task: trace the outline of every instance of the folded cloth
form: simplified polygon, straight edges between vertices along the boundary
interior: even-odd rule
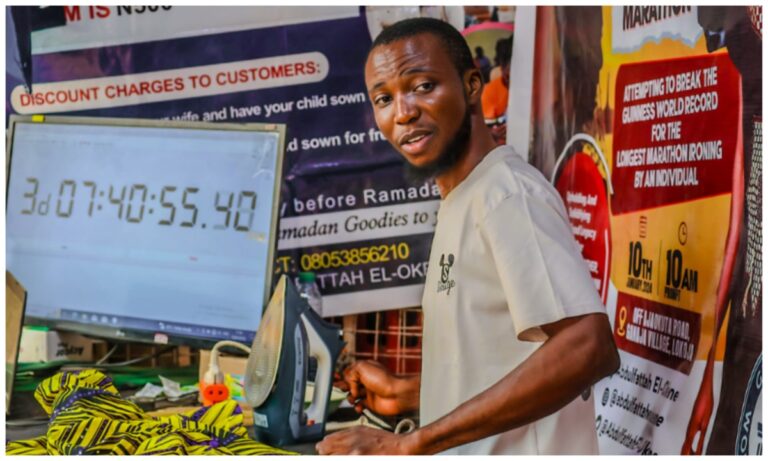
[[[39,438],[7,442],[6,455],[242,455],[296,455],[296,453],[269,446],[251,439],[243,425],[243,413],[237,402],[230,400],[180,414],[155,417],[148,416],[135,404],[122,398],[109,377],[96,370],[86,370],[79,372],[61,372],[41,382],[35,392],[34,397],[50,417],[47,433]]]

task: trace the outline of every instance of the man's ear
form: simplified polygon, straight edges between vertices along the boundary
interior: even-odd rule
[[[483,87],[483,82],[482,75],[479,69],[474,68],[466,71],[464,75],[464,87],[467,100],[470,105],[480,104]]]

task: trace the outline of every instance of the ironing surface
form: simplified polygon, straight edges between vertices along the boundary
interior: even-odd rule
[[[133,403],[121,397],[109,377],[96,370],[85,370],[78,373],[68,372],[60,373],[43,381],[35,391],[35,398],[51,418],[46,434],[33,439],[9,442],[6,446],[6,455],[208,455],[212,454],[273,455],[288,455],[296,453],[268,446],[250,439],[243,423],[243,414],[238,404],[232,400],[170,416],[151,417]]]

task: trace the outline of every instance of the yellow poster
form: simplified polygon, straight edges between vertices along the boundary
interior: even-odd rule
[[[563,196],[577,241],[610,317],[622,361],[619,372],[595,385],[597,428],[602,454],[744,454],[761,452],[761,396],[760,265],[754,249],[761,247],[761,215],[754,212],[761,203],[761,106],[754,93],[761,94],[761,9],[757,7],[621,6],[613,7],[538,7],[536,13],[536,41],[533,63],[531,162],[545,173]],[[730,400],[723,398],[727,386]]]

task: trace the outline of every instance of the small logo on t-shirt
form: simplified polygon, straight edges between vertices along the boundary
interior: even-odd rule
[[[437,291],[439,293],[447,290],[447,295],[450,295],[451,288],[455,287],[455,281],[449,278],[450,276],[450,270],[454,263],[454,259],[455,259],[453,254],[447,254],[449,255],[442,254],[440,260],[441,272],[440,279],[438,284]]]

